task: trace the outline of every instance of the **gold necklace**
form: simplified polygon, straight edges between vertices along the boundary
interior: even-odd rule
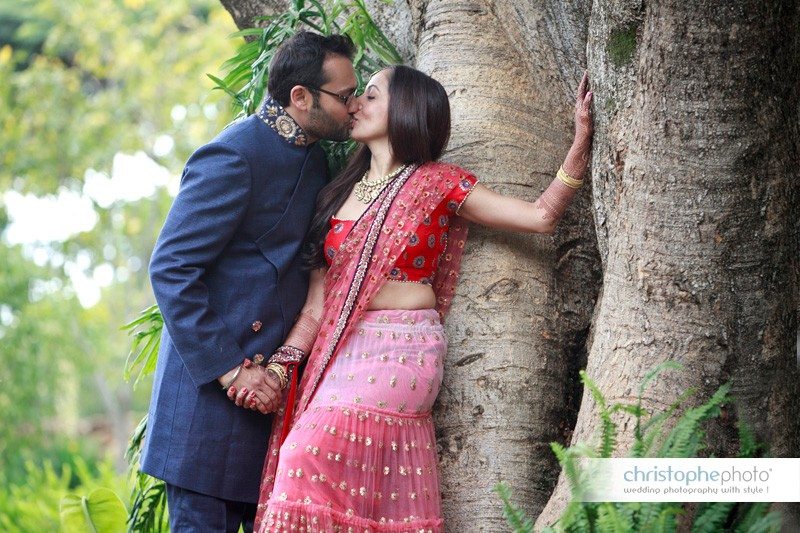
[[[403,165],[397,169],[383,177],[373,181],[368,181],[369,170],[368,168],[360,180],[354,185],[354,194],[358,200],[366,204],[371,203],[381,192],[388,183],[405,169],[407,165]]]

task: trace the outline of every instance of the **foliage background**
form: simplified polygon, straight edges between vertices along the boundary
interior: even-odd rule
[[[182,165],[191,150],[214,135],[234,115],[223,93],[212,94],[207,72],[220,74],[220,62],[233,55],[236,41],[224,37],[236,29],[216,0],[157,2],[150,0],[44,1],[20,0],[0,4],[0,191],[0,481],[0,529],[7,531],[57,530],[57,503],[67,492],[86,493],[101,485],[125,494],[123,448],[134,424],[145,411],[150,383],[145,381],[134,391],[120,379],[129,341],[118,328],[152,302],[145,263],[165,214]],[[424,69],[447,57],[447,35],[468,35],[462,18],[443,8],[423,15],[416,36],[424,44],[437,37],[437,47],[420,48],[418,59]],[[454,74],[440,69],[436,75],[457,86],[470,86],[483,70],[473,65]],[[15,222],[25,217],[38,223],[39,233],[20,234]],[[482,13],[470,19],[486,38],[492,28]],[[731,241],[734,255],[740,246],[761,250],[745,236]],[[449,494],[483,496],[467,483]],[[462,162],[479,172],[489,159]],[[710,360],[704,352],[683,354],[696,362]],[[703,294],[714,302],[720,287],[713,286]],[[535,31],[524,31],[533,40],[550,43]],[[455,443],[460,440],[459,429],[446,428]],[[467,95],[453,98],[462,112]],[[469,417],[465,426],[470,433],[478,422]],[[700,113],[701,118],[713,124],[717,116]],[[542,16],[518,19],[544,24]],[[461,55],[465,42],[451,40]],[[502,70],[503,63],[493,60],[492,69]],[[465,450],[482,444],[466,440]],[[728,350],[727,344],[712,347],[717,352]],[[501,275],[509,269],[491,263]],[[457,21],[456,33],[444,26]],[[545,18],[561,27],[561,18]],[[707,316],[723,314],[715,306]],[[491,254],[492,246],[475,246]],[[738,370],[750,381],[746,366]],[[613,2],[598,2],[599,7],[608,8]],[[677,380],[670,394],[682,389]],[[507,13],[491,13],[490,21]],[[601,195],[615,189],[599,187]],[[487,516],[481,503],[474,508]],[[475,521],[470,511],[462,519]],[[735,305],[751,302],[733,298]],[[733,322],[739,314],[724,315]],[[463,65],[451,61],[454,71]]]
[[[0,528],[6,531],[55,530],[58,523],[58,501],[67,492],[84,492],[103,485],[126,495],[124,449],[135,424],[146,411],[151,383],[145,380],[135,389],[121,379],[130,339],[118,328],[153,302],[145,267],[183,165],[192,149],[215,135],[234,116],[228,99],[205,74],[221,74],[220,65],[243,40],[227,38],[237,28],[216,0],[150,0],[44,1],[22,0],[0,4],[0,148],[0,438]],[[24,231],[18,223],[34,219],[37,229]]]

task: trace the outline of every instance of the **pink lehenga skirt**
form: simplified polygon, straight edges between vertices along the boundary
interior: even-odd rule
[[[434,309],[413,310],[368,311],[328,367],[311,403],[292,428],[280,450],[274,487],[267,505],[263,531],[334,532],[439,532],[443,530],[435,438],[431,410],[442,380],[447,341],[437,313]]]

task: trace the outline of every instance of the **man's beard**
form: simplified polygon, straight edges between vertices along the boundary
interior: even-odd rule
[[[347,141],[350,137],[349,121],[343,124],[336,121],[318,105],[312,105],[308,118],[308,122],[305,128],[307,134],[315,138],[337,141]]]

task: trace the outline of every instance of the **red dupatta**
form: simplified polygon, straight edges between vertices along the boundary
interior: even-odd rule
[[[336,254],[324,280],[324,305],[321,326],[299,386],[299,399],[293,408],[292,425],[308,406],[328,365],[363,314],[371,300],[387,280],[388,275],[416,228],[426,216],[430,215],[445,197],[468,173],[464,170],[451,164],[433,162],[418,166],[409,167],[393,180],[360,217]],[[433,280],[437,310],[443,319],[449,309],[454,294],[467,233],[467,224],[461,217],[452,216],[449,223],[448,240]],[[260,524],[274,484],[286,405],[275,414],[263,471],[256,525]]]

